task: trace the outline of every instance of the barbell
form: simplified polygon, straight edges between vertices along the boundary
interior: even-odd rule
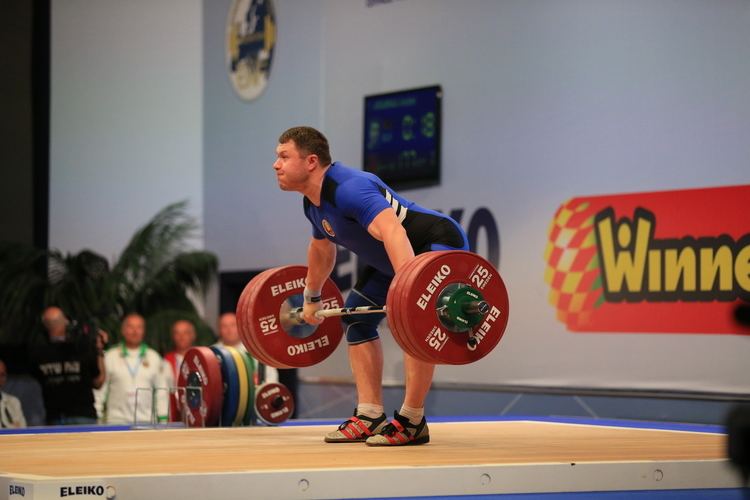
[[[364,314],[386,314],[388,324],[394,338],[403,351],[420,360],[438,364],[467,364],[483,358],[497,346],[507,327],[509,307],[507,290],[499,273],[488,261],[475,253],[463,251],[434,251],[418,255],[403,266],[390,283],[385,306],[344,307],[341,293],[329,277],[324,283],[321,292],[322,309],[315,314],[324,320],[318,325],[306,324],[302,318],[303,294],[307,268],[301,265],[284,266],[263,271],[248,282],[241,295],[236,309],[240,338],[254,357],[267,365],[279,368],[299,368],[317,364],[331,355],[343,337],[343,325],[337,317]]]

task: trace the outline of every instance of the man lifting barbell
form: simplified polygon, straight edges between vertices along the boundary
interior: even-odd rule
[[[346,300],[345,308],[385,304],[389,286],[395,274],[417,254],[437,250],[468,250],[467,237],[459,225],[446,215],[421,207],[397,194],[374,175],[347,167],[338,162],[331,163],[328,141],[322,133],[310,127],[294,127],[281,134],[276,150],[277,158],[274,165],[280,189],[302,193],[304,212],[313,226],[308,251],[308,267],[304,292],[303,319],[314,326],[324,320],[314,314],[322,308],[321,291],[335,264],[336,243],[356,253],[367,266]],[[342,316],[345,323],[350,362],[356,385],[358,402],[354,415],[325,437],[326,442],[365,442],[369,445],[392,445],[423,444],[429,442],[429,432],[424,415],[424,402],[433,378],[434,364],[405,353],[404,358],[406,392],[403,404],[390,423],[386,423],[382,395],[383,351],[376,329],[384,314],[354,315]]]

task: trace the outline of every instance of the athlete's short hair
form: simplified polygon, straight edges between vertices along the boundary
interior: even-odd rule
[[[328,141],[324,135],[319,131],[311,127],[305,126],[293,127],[283,132],[279,138],[279,144],[283,144],[289,142],[290,140],[294,142],[298,150],[302,151],[308,154],[315,154],[318,158],[321,165],[326,166],[331,163],[331,158]]]

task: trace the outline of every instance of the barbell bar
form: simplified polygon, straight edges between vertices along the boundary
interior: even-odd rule
[[[332,317],[338,317],[365,314],[387,314],[387,306],[361,306],[357,307],[348,307],[317,310],[314,315],[320,319],[324,319]],[[479,300],[465,303],[461,305],[463,312],[470,314],[479,314],[483,315],[489,312],[489,306],[486,301]],[[282,318],[300,324],[306,323],[302,316],[303,310],[302,306],[284,313],[288,316]],[[438,314],[448,315],[448,307],[446,306],[437,307]]]

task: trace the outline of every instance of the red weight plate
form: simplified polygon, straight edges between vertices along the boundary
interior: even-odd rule
[[[409,295],[416,277],[420,275],[425,267],[432,258],[428,252],[418,256],[408,277],[409,281],[404,284],[401,293],[401,310],[403,314],[404,330],[405,341],[411,345],[411,355],[416,358],[429,363],[437,363],[433,356],[426,354],[420,347],[420,341],[424,340],[413,334],[408,317],[424,312],[417,308],[410,300]]]
[[[250,322],[247,329],[249,340],[255,347],[256,352],[262,357],[257,358],[265,364],[279,368],[291,368],[290,366],[284,365],[278,360],[271,356],[265,348],[263,335],[259,335],[258,330],[263,333],[264,327],[268,330],[272,323],[275,331],[280,325],[281,327],[281,332],[286,333],[281,325],[281,319],[271,321],[265,324],[260,324],[256,325],[257,318],[257,310],[251,307],[248,317],[256,320]],[[273,284],[269,281],[279,270],[286,269],[281,267],[272,269],[265,273],[257,286],[253,289],[252,294],[249,300],[249,304],[255,305],[260,294],[268,289]],[[293,293],[284,297],[279,303],[284,304],[291,296],[297,295],[301,305],[301,291],[298,293]],[[281,304],[279,307],[279,315],[282,309]],[[309,327],[313,329],[316,327]],[[288,307],[283,308],[288,309]]]
[[[273,272],[274,268],[262,272],[257,275],[247,284],[238,301],[236,313],[240,337],[243,343],[250,353],[257,359],[264,356],[257,345],[254,344],[249,333],[249,326],[252,322],[249,310],[253,300],[253,296],[256,291],[262,284],[264,277]]]
[[[255,404],[256,414],[259,420],[269,425],[278,425],[290,418],[294,411],[294,401],[291,393],[285,385],[277,383],[266,383],[261,385],[256,389]]]
[[[254,319],[252,315],[252,305],[256,299],[258,293],[262,287],[266,277],[274,272],[276,268],[272,268],[261,273],[253,280],[253,284],[247,293],[243,292],[244,297],[243,304],[244,311],[241,326],[241,336],[245,345],[255,358],[264,364],[268,364],[269,361],[261,346],[256,343],[252,335],[251,330]]]
[[[435,357],[427,357],[422,350],[419,349],[418,344],[419,340],[410,329],[408,317],[423,312],[410,302],[409,295],[413,285],[414,279],[422,270],[432,257],[427,252],[416,256],[412,263],[411,267],[403,282],[399,287],[398,294],[399,300],[398,311],[402,324],[402,333],[403,342],[410,346],[409,354],[415,358],[425,362],[436,363]]]
[[[414,281],[423,273],[425,268],[429,263],[432,258],[428,253],[420,254],[420,258],[418,262],[410,276],[410,280],[408,285],[404,287],[402,295],[404,304],[402,307],[409,313],[404,316],[405,320],[405,330],[412,345],[414,356],[423,361],[434,363],[438,362],[430,353],[426,353],[421,347],[425,339],[423,334],[421,337],[413,335],[411,328],[413,328],[408,316],[414,316],[424,312],[420,309],[418,309],[410,298],[410,295]]]
[[[267,352],[263,344],[264,339],[262,335],[258,335],[258,326],[255,325],[259,318],[256,315],[257,311],[253,309],[253,305],[257,303],[258,297],[266,288],[272,285],[267,281],[276,274],[280,270],[284,267],[276,267],[265,272],[253,290],[249,300],[248,318],[250,321],[247,325],[248,340],[254,347],[259,356],[258,358],[263,364],[279,368],[291,368],[282,364]],[[270,322],[277,326],[280,324],[280,317],[279,320]],[[264,325],[260,324],[260,329],[263,333]],[[279,313],[282,311],[280,305]],[[282,299],[281,303],[285,302]]]
[[[398,311],[401,303],[399,296],[404,281],[404,277],[408,274],[411,266],[412,259],[405,264],[394,277],[390,284],[386,299],[387,321],[392,336],[401,349],[405,352],[410,351],[410,346],[405,344],[401,334],[403,330],[401,319],[402,314]]]
[[[397,311],[399,301],[397,297],[400,282],[402,281],[403,276],[408,270],[409,260],[394,277],[390,283],[386,298],[386,317],[389,329],[392,336],[402,350],[406,351],[407,347],[403,345],[399,335],[401,329],[400,316]]]
[[[402,342],[409,346],[408,353],[413,357],[422,361],[433,363],[439,362],[433,356],[427,356],[423,350],[419,348],[419,341],[422,340],[411,328],[409,320],[409,316],[424,314],[410,299],[409,295],[412,289],[415,277],[419,276],[424,268],[433,257],[434,252],[429,252],[418,255],[411,261],[411,265],[404,277],[403,281],[398,286],[397,294],[398,302],[396,312],[402,326],[401,334]]]
[[[419,359],[432,358],[436,363],[451,364],[467,364],[481,359],[494,349],[499,342],[507,326],[509,307],[507,291],[500,275],[488,261],[476,254],[464,251],[441,251],[423,254],[424,262],[412,276],[408,289],[403,294],[410,312],[403,320],[406,324],[406,332],[411,336],[417,350],[420,354]],[[455,333],[448,331],[438,318],[436,311],[436,304],[441,292],[445,287],[454,283],[465,284],[479,290],[491,309],[482,322],[467,333]],[[468,343],[469,334],[476,340],[476,345],[472,346]]]
[[[282,306],[288,304],[287,299],[302,295],[307,270],[306,266],[284,266],[265,276],[261,284],[254,288],[254,299],[248,305],[246,327],[251,339],[266,356],[269,365],[279,368],[296,368],[309,366],[319,363],[331,355],[338,345],[343,335],[343,328],[339,317],[327,318],[306,338],[296,338],[288,334],[281,326],[280,313]],[[342,306],[343,300],[339,291],[329,277],[322,287],[322,303],[324,308],[337,308]]]
[[[238,329],[242,342],[255,359],[257,359],[263,363],[268,365],[268,360],[261,347],[255,343],[250,333],[250,326],[253,322],[252,316],[251,305],[254,302],[257,292],[262,285],[266,276],[273,273],[278,268],[273,268],[262,272],[257,275],[247,284],[238,301],[236,312],[237,317]]]
[[[410,328],[407,318],[411,315],[421,312],[414,307],[409,301],[408,294],[410,290],[415,276],[417,277],[426,264],[427,259],[424,254],[420,254],[413,260],[408,272],[404,277],[404,281],[399,287],[399,296],[398,312],[401,319],[402,328],[401,333],[402,341],[410,347],[409,354],[415,358],[426,362],[435,363],[434,358],[426,357],[417,344],[417,339],[409,329]]]
[[[406,263],[395,277],[389,288],[387,299],[388,320],[392,335],[403,351],[413,357],[417,357],[409,335],[405,333],[406,327],[403,319],[408,312],[404,306],[406,303],[403,297],[403,291],[407,288],[410,281],[410,276],[419,265],[420,260],[418,256]]]
[[[405,264],[394,279],[388,291],[388,297],[386,301],[388,308],[388,320],[393,337],[404,352],[414,357],[414,349],[409,339],[408,335],[404,335],[405,326],[402,320],[404,314],[402,310],[402,293],[405,284],[409,282],[409,277],[419,261],[415,258]]]
[[[468,345],[469,334],[452,332],[443,325],[437,317],[436,308],[437,299],[442,291],[448,286],[454,283],[468,283],[468,279],[462,279],[453,271],[453,276],[441,280],[441,275],[437,274],[441,269],[442,265],[438,265],[436,270],[433,266],[436,258],[447,255],[460,260],[466,257],[471,261],[474,257],[473,253],[449,251],[451,252],[433,252],[421,255],[421,267],[413,276],[412,283],[409,288],[404,290],[404,299],[411,307],[411,313],[407,319],[407,327],[412,334],[412,341],[416,344],[417,358],[435,363],[456,364],[462,364],[474,361],[478,359],[471,355],[456,359],[452,356],[475,350],[473,346]],[[420,299],[433,295],[429,306],[422,309],[425,303],[414,300],[412,287],[419,287],[419,278],[429,273],[430,277],[427,284],[430,288],[425,287],[418,295]],[[429,330],[421,335],[414,335],[413,333],[425,328],[423,321],[429,321]],[[445,344],[454,347],[452,352],[449,347],[440,357],[435,351],[446,349]]]
[[[241,341],[248,351],[256,358],[255,348],[249,341],[247,333],[248,314],[249,300],[254,288],[258,283],[263,272],[261,272],[250,280],[244,288],[238,300],[236,308],[236,314],[238,331]]]
[[[219,362],[211,349],[207,347],[192,347],[186,353],[180,368],[177,384],[179,388],[184,388],[184,398],[186,405],[186,412],[184,416],[188,427],[217,426],[221,414],[223,399],[223,384]],[[201,387],[201,392],[192,388]]]

